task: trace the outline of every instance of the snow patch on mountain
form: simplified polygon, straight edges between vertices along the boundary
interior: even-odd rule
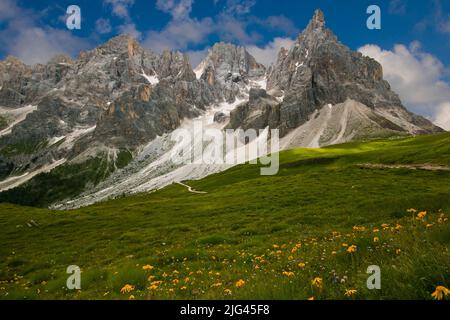
[[[152,85],[157,85],[159,83],[159,79],[157,75],[148,76],[144,71],[145,70],[142,70],[142,74],[141,75]]]
[[[35,105],[27,105],[27,106],[20,108],[16,108],[16,109],[0,107],[0,116],[1,116],[7,119],[7,121],[10,120],[8,127],[0,131],[0,137],[7,135],[11,133],[14,126],[15,126],[26,119],[27,115],[37,110],[37,106]]]
[[[31,172],[27,172],[19,176],[13,176],[6,179],[0,182],[0,192],[2,192],[19,186],[30,180],[37,175],[43,173],[47,173],[51,171],[57,167],[63,164],[68,160],[64,159],[61,159],[49,164],[42,166],[42,167]]]
[[[175,144],[171,139],[171,134],[166,134],[156,138],[145,146],[142,150],[128,166],[122,170],[118,170],[94,189],[73,200],[63,203],[55,205],[54,208],[61,209],[71,209],[81,207],[112,198],[125,194],[130,194],[153,191],[160,189],[175,182],[200,179],[214,173],[220,172],[233,166],[232,165],[222,164],[175,164],[172,159],[173,154],[175,150]],[[213,128],[218,129],[223,129],[227,125],[214,122],[214,113],[221,112],[228,115],[239,105],[245,101],[245,99],[236,99],[233,103],[222,102],[209,108],[199,117],[193,120],[189,119],[185,119],[182,123],[179,129],[184,129],[192,134],[192,141],[198,145],[191,144],[186,146],[190,152],[197,148],[203,148],[206,154],[212,146],[211,142],[204,144],[203,140],[198,136],[194,136],[194,134],[204,134],[200,132],[194,132],[193,127],[193,121],[201,121],[205,129]]]

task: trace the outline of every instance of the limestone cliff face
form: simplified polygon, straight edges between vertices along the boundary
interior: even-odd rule
[[[279,54],[277,62],[269,69],[267,81],[267,92],[280,100],[278,107],[272,107],[272,113],[263,112],[260,117],[267,117],[257,122],[267,125],[277,119],[275,126],[280,129],[282,137],[310,120],[313,114],[325,106],[342,104],[349,99],[359,102],[375,111],[383,110],[399,118],[396,122],[404,124],[397,126],[397,131],[416,134],[442,131],[426,119],[414,115],[406,111],[397,94],[392,91],[388,82],[383,79],[383,73],[381,65],[376,61],[357,52],[352,51],[338,41],[332,31],[326,28],[324,14],[318,9],[307,27],[298,37],[293,47],[288,50],[282,49]],[[240,119],[232,119],[232,123],[247,122],[242,118],[242,112],[237,112],[233,114]],[[382,121],[378,120],[378,125],[383,126]]]
[[[224,99],[232,103],[238,97],[242,97],[249,85],[250,81],[256,81],[265,77],[266,70],[264,66],[256,61],[254,57],[249,54],[245,48],[223,43],[218,43],[212,47],[208,54],[207,58],[200,64],[196,70],[199,78],[205,81],[217,91],[222,93]]]

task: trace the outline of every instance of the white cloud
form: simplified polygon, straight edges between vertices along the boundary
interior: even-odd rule
[[[130,9],[134,4],[134,0],[104,0],[104,3],[111,6],[113,15],[117,16],[123,20],[123,24],[117,26],[118,32],[124,34],[128,34],[139,40],[140,40],[142,35],[133,22],[130,16]]]
[[[170,13],[175,20],[187,18],[189,15],[192,9],[193,0],[157,0],[156,7],[160,10],[167,13]]]
[[[19,14],[20,9],[17,5],[15,0],[2,0],[0,3],[0,21],[2,22],[10,19],[13,18]]]
[[[227,0],[226,9],[227,12],[231,14],[242,15],[248,14],[253,6],[256,4],[256,0]]]
[[[435,123],[439,126],[449,131],[450,131],[450,102],[446,102],[438,106],[437,111],[435,118]]]
[[[73,56],[78,55],[80,51],[88,48],[89,46],[84,39],[81,39],[73,36],[70,32],[51,28],[30,27],[20,31],[14,41],[9,47],[9,53],[16,56],[27,64],[44,63],[56,55],[63,53]]]
[[[213,19],[208,17],[201,19],[191,18],[190,15],[192,8],[193,0],[157,0],[155,8],[171,15],[172,19],[168,23],[162,30],[158,31],[153,30],[146,33],[143,41],[143,45],[157,52],[161,52],[166,49],[173,50],[185,50],[190,46],[204,43],[208,38],[208,36],[215,32],[216,28]]]
[[[28,9],[20,8],[15,0],[2,0],[0,4],[0,16],[1,22],[5,24],[5,29],[0,32],[0,44],[8,54],[16,56],[27,64],[45,63],[55,55],[64,53],[73,56],[78,55],[79,52],[90,47],[90,41],[76,36],[71,32],[65,29],[58,29],[46,26],[40,27],[38,23],[41,13]]]
[[[268,26],[275,30],[281,31],[287,34],[294,34],[299,32],[299,30],[298,29],[290,19],[282,15],[278,15],[280,16],[270,16],[266,19],[262,20],[262,24]]]
[[[177,50],[185,50],[191,45],[195,45],[206,42],[208,36],[214,32],[214,24],[212,18],[205,18],[201,20],[187,18],[182,20],[173,20],[161,31],[151,31],[147,33],[143,42],[143,45],[156,51],[161,53],[164,49]]]
[[[262,48],[255,46],[247,46],[247,51],[254,56],[257,61],[263,64],[268,67],[276,61],[279,52],[282,47],[288,49],[294,44],[295,40],[288,38],[275,38],[275,39]]]
[[[221,40],[231,42],[237,42],[241,44],[252,44],[257,42],[262,38],[258,33],[254,32],[248,33],[247,29],[249,22],[239,17],[223,13],[217,17],[216,26],[217,24],[217,32]]]
[[[129,10],[130,7],[134,4],[134,0],[104,0],[104,3],[111,5],[113,14],[118,17],[126,20],[130,19]]]
[[[109,20],[110,19],[107,19],[101,18],[97,20],[96,23],[95,27],[97,32],[101,34],[106,34],[111,32],[112,30],[111,24]]]
[[[444,129],[450,130],[450,118],[449,114],[450,102],[450,84],[444,80],[447,70],[440,60],[434,56],[421,50],[420,43],[414,42],[408,47],[401,45],[394,46],[393,50],[384,50],[376,45],[367,45],[359,49],[360,52],[367,56],[374,58],[382,65],[385,79],[389,81],[394,91],[398,93],[405,104],[408,108],[417,113],[430,117],[435,123],[444,127]]]
[[[142,35],[141,32],[137,30],[136,25],[133,23],[126,23],[118,26],[118,31],[122,34],[126,34],[130,35],[136,39],[140,40]]]

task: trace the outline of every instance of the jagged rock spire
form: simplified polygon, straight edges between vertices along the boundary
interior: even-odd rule
[[[313,17],[309,23],[308,28],[309,29],[315,30],[316,29],[320,29],[325,27],[325,19],[324,14],[320,9],[316,9],[316,10]]]

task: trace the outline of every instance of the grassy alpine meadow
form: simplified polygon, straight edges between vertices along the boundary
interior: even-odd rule
[[[450,133],[437,135],[379,140],[340,145],[319,149],[299,149],[282,152],[280,156],[280,170],[277,176],[261,176],[258,165],[242,165],[198,181],[183,182],[204,194],[191,193],[185,187],[175,184],[157,192],[118,199],[71,211],[55,211],[0,203],[0,299],[324,299],[450,299],[450,271]],[[81,290],[68,290],[66,284],[69,275],[66,271],[71,264],[81,267]],[[380,267],[381,289],[368,290],[368,266]]]

